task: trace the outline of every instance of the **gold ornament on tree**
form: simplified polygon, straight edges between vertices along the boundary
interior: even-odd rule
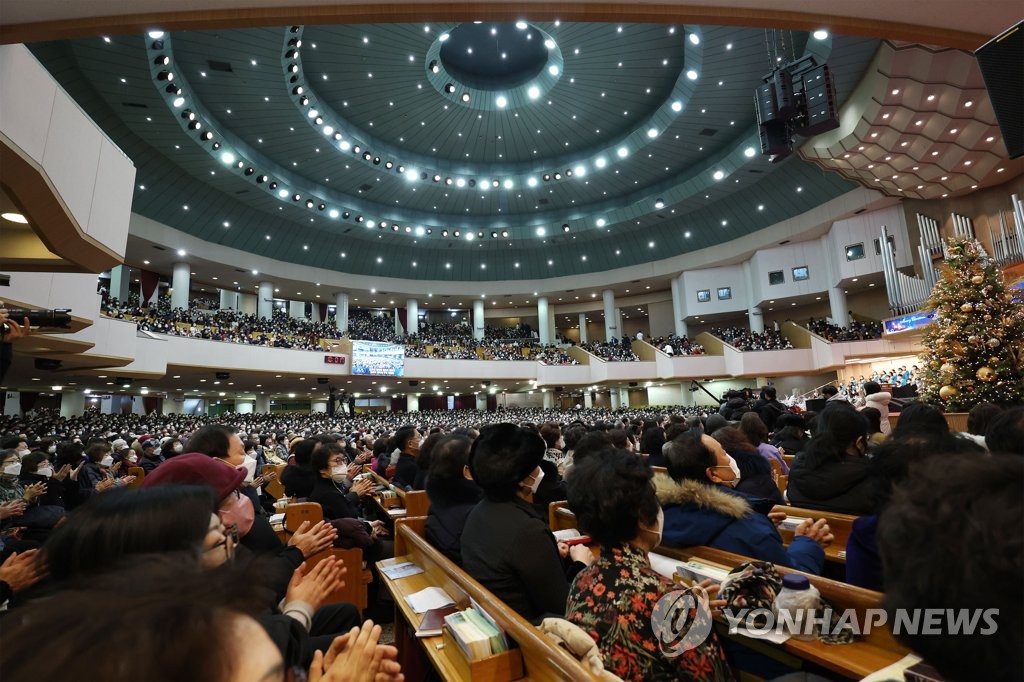
[[[944,375],[953,375],[956,370],[955,366],[948,362],[943,364],[940,368],[940,372]]]
[[[977,379],[987,382],[994,380],[996,375],[992,368],[987,366],[983,366],[977,370],[976,375]]]
[[[973,284],[978,285],[982,284],[984,281],[984,277],[981,275],[975,275],[971,280]]]
[[[987,345],[991,348],[995,348],[999,346],[1000,345],[1000,341],[998,339],[994,338],[990,338],[987,343]]]
[[[949,400],[954,397],[958,394],[958,390],[954,386],[950,385],[945,385],[940,389],[939,394],[940,398],[944,400]]]
[[[969,302],[962,304],[960,308],[961,311],[967,313],[971,312],[973,309],[973,305]]]

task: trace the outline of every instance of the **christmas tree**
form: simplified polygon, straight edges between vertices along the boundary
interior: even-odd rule
[[[948,240],[945,251],[946,259],[928,303],[936,311],[935,322],[927,328],[923,341],[925,352],[921,354],[926,380],[923,397],[949,411],[968,411],[972,406],[985,401],[1003,405],[1024,403],[1024,303],[1013,298],[1005,283],[1002,272],[990,258],[977,240],[957,237]]]

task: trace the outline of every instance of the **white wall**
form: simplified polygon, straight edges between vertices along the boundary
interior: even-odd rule
[[[895,243],[897,268],[914,265],[906,227],[904,211],[897,205],[888,208],[870,211],[834,223],[830,231],[834,251],[831,255],[835,258],[837,281],[882,272],[883,268],[880,254],[876,254],[873,241],[880,238],[880,226],[887,226],[889,234],[894,237]],[[865,257],[854,261],[848,261],[845,256],[846,246],[863,242]]]
[[[759,304],[770,300],[822,292],[828,288],[826,271],[820,241],[812,240],[757,251],[751,259],[752,274],[755,290],[755,302]],[[808,267],[809,279],[804,281],[793,281],[793,267]],[[776,285],[769,285],[769,272],[780,270],[784,273],[784,283]]]
[[[47,176],[57,194],[83,233],[122,259],[125,253],[136,169],[131,161],[79,107],[23,45],[0,45],[0,129],[23,156]]]
[[[745,311],[747,307],[747,288],[742,265],[727,266],[688,271],[684,273],[683,286],[687,312],[690,317],[734,311]],[[719,300],[717,293],[720,287],[731,287],[731,299]],[[698,302],[697,297],[698,290],[710,290],[710,300],[706,302]]]

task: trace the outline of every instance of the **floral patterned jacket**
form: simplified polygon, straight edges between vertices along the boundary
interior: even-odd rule
[[[713,630],[702,645],[674,657],[663,648],[652,627],[652,620],[659,600],[664,594],[680,588],[654,571],[645,552],[632,546],[604,547],[598,560],[578,574],[571,585],[567,605],[566,618],[583,629],[596,641],[601,652],[606,670],[629,682],[653,682],[675,680],[716,681],[733,679],[722,649]]]

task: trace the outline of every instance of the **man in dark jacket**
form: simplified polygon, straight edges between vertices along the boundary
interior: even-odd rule
[[[785,405],[777,400],[777,392],[774,386],[766,386],[761,389],[760,395],[760,399],[753,404],[752,409],[758,413],[768,428],[769,432],[774,432],[777,418],[788,411]]]
[[[155,439],[148,439],[141,444],[142,454],[138,465],[144,470],[147,475],[153,472],[166,459],[157,451],[158,443]]]
[[[710,437],[685,434],[665,446],[669,475],[656,474],[654,480],[658,499],[664,511],[663,545],[684,547],[704,545],[819,575],[825,562],[823,547],[830,543],[833,537],[824,519],[813,522],[809,519],[796,529],[793,542],[786,548],[771,519],[766,515],[771,506],[731,491],[738,468],[717,441]]]
[[[593,560],[590,550],[580,544],[566,549],[564,554],[546,524],[529,503],[542,478],[540,466],[546,445],[538,433],[510,424],[497,424],[483,428],[470,453],[469,466],[473,479],[482,489],[484,498],[469,514],[462,534],[461,545],[464,569],[511,608],[531,622],[538,622],[548,614],[564,617],[570,579]]]

